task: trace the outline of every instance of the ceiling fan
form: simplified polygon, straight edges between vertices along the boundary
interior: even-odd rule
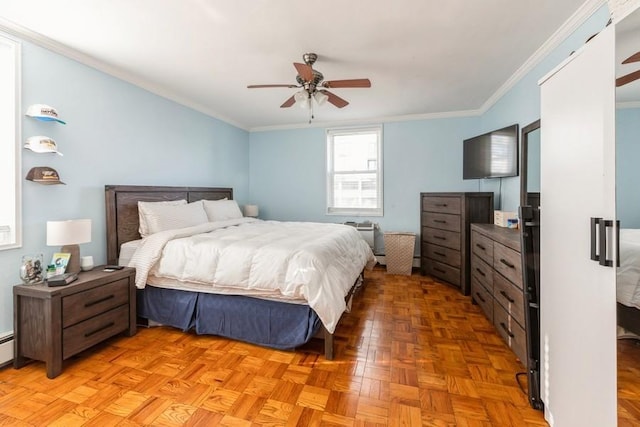
[[[635,71],[620,77],[616,79],[616,87],[619,87],[634,81],[640,79],[640,70]],[[640,62],[640,50],[623,61],[622,64],[626,64],[636,62]]]
[[[301,88],[301,90],[297,92],[285,101],[279,108],[289,108],[297,102],[304,108],[308,108],[312,110],[312,99],[320,105],[328,102],[339,108],[347,106],[349,102],[331,92],[325,89],[352,88],[367,88],[371,87],[371,83],[369,79],[328,80],[324,82],[324,77],[322,73],[312,68],[318,57],[315,53],[305,53],[303,56],[304,63],[293,63],[298,73],[296,77],[297,85],[293,84],[272,84],[248,85],[247,88],[272,88],[276,87]],[[312,112],[310,117],[313,118]]]

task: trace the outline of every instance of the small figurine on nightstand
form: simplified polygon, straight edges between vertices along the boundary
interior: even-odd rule
[[[26,255],[22,257],[22,261],[20,269],[20,276],[25,284],[33,284],[38,283],[42,281],[42,253],[37,255]]]

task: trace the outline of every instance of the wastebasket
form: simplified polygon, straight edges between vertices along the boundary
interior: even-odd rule
[[[411,275],[416,234],[407,232],[384,232],[385,256],[387,274],[394,274]]]

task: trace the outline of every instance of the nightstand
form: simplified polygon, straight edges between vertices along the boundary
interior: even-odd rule
[[[32,285],[17,285],[13,287],[14,301],[14,368],[20,368],[25,365],[27,359],[44,361],[46,365],[47,377],[54,378],[61,373],[63,361],[123,331],[128,336],[136,335],[136,302],[135,269],[127,267],[113,272],[105,272],[101,266],[91,271],[79,273],[77,280],[69,285],[57,287],[48,287],[44,284]]]

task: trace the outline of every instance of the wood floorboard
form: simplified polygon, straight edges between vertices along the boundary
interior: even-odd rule
[[[165,327],[140,329],[135,337],[116,337],[65,362],[63,373],[54,380],[47,379],[44,363],[33,362],[19,370],[7,367],[0,370],[0,424],[22,426],[58,425],[63,426],[201,426],[208,425],[255,426],[546,426],[542,412],[531,409],[515,378],[524,368],[476,306],[451,287],[415,273],[411,276],[388,275],[380,268],[366,274],[365,286],[355,298],[351,312],[346,314],[336,332],[336,358],[329,362],[323,357],[321,343],[314,342],[296,351],[278,351],[213,336],[200,336]],[[628,367],[619,371],[619,426],[640,425],[640,385],[636,384],[640,368],[640,346],[636,341],[621,342],[620,363]]]

